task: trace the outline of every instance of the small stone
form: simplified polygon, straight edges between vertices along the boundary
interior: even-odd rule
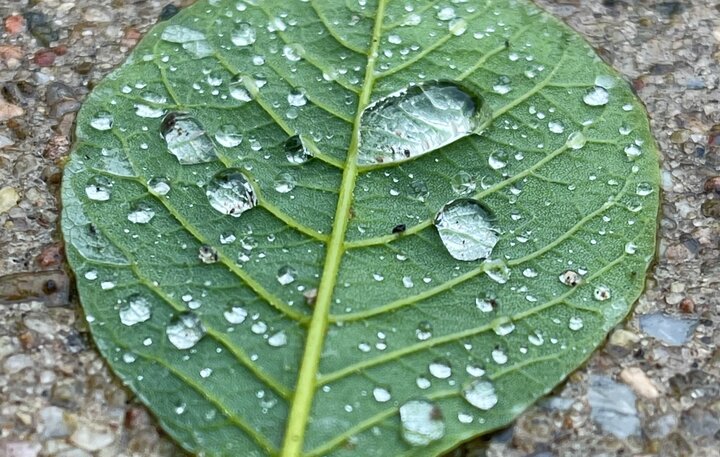
[[[681,300],[679,304],[679,308],[681,312],[688,314],[690,314],[694,313],[695,309],[695,305],[692,299],[686,297]]]
[[[34,366],[35,364],[34,360],[30,356],[20,353],[22,354],[15,354],[8,357],[3,364],[3,369],[5,374],[13,374],[18,372],[26,368]]]
[[[97,425],[80,422],[75,430],[70,437],[70,441],[79,447],[90,452],[94,452],[104,448],[112,444],[115,438],[113,434],[109,428]]]
[[[109,13],[113,10],[111,8],[95,7],[91,6],[86,8],[83,15],[83,19],[89,22],[94,23],[106,23],[112,21],[112,15]]]
[[[6,442],[0,445],[0,454],[6,457],[36,457],[39,453],[42,447],[39,443],[34,443],[23,441],[14,441],[12,442]]]
[[[623,382],[628,385],[640,396],[650,399],[654,399],[659,397],[659,392],[655,386],[642,369],[638,367],[629,367],[622,370],[620,374],[620,377]]]
[[[711,218],[720,218],[720,199],[715,199],[713,200],[707,200],[703,203],[701,207],[702,213],[705,217]]]
[[[33,62],[40,67],[49,67],[53,65],[56,59],[56,55],[52,50],[45,49],[38,51],[34,54],[33,58]]]
[[[25,28],[25,19],[20,15],[11,15],[5,18],[4,23],[5,31],[10,35],[15,35],[21,33]]]
[[[636,407],[636,398],[630,387],[620,384],[605,376],[591,375],[588,393],[588,401],[591,407],[591,419],[606,432],[612,434],[621,439],[640,435],[640,422]]]
[[[720,176],[715,176],[707,179],[704,184],[704,191],[708,193],[714,192],[720,194]]]
[[[0,214],[7,212],[17,204],[20,198],[18,192],[13,188],[8,186],[0,189]]]
[[[646,315],[640,316],[640,326],[643,332],[654,338],[659,340],[671,346],[681,346],[691,338],[698,323],[697,319],[680,318],[662,313],[655,313]]]
[[[60,438],[69,435],[70,429],[65,420],[65,410],[56,406],[49,406],[40,410],[38,414],[39,432],[41,437],[46,439],[51,438]]]
[[[60,243],[56,243],[45,246],[36,259],[39,266],[43,268],[58,267],[56,266],[61,265],[64,259],[64,252],[63,247]]]
[[[20,107],[16,105],[12,104],[0,99],[0,122],[8,121],[13,118],[21,116],[24,114],[24,110]]]
[[[635,333],[624,329],[619,329],[614,331],[611,335],[608,342],[612,345],[621,347],[628,348],[632,346],[636,343],[640,341],[641,337]]]

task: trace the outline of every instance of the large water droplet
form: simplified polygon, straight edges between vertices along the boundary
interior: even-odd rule
[[[205,334],[205,328],[197,315],[191,312],[185,312],[172,319],[166,328],[166,334],[170,342],[178,349],[187,349],[191,348],[200,341]]]
[[[292,89],[289,93],[287,97],[288,104],[295,107],[300,107],[306,105],[307,101],[304,90],[299,88],[295,88],[297,89]]]
[[[241,307],[235,306],[231,306],[229,310],[225,311],[223,314],[225,318],[229,323],[234,324],[240,324],[245,321],[248,314],[247,310]]]
[[[252,44],[256,41],[256,33],[254,28],[250,24],[245,22],[240,22],[231,33],[231,39],[232,43],[236,46],[248,46]]]
[[[243,136],[235,126],[229,124],[221,126],[215,133],[215,138],[218,143],[224,147],[228,148],[232,148],[242,144]]]
[[[122,323],[127,326],[131,326],[141,322],[147,321],[151,316],[151,309],[149,301],[145,298],[137,294],[131,296],[127,299],[127,303],[121,306],[119,312],[119,316]]]
[[[98,113],[90,122],[90,125],[97,130],[102,131],[111,130],[113,123],[113,116],[108,112],[103,111]]]
[[[414,446],[426,446],[432,442],[441,439],[445,433],[445,424],[442,412],[437,405],[425,400],[413,400],[405,403],[399,408],[401,424],[402,424],[402,435],[406,442]]]
[[[240,170],[231,168],[223,170],[216,174],[209,183],[206,190],[206,195],[211,206],[221,213],[237,217],[257,205],[257,198],[253,188],[245,176]]]
[[[161,135],[165,139],[169,152],[175,156],[181,164],[195,164],[209,162],[216,159],[216,154],[214,146],[199,123],[187,114],[179,113],[170,113],[162,120],[161,131]]]
[[[457,199],[446,204],[435,217],[434,223],[444,245],[452,257],[459,260],[470,261],[489,257],[499,238],[497,231],[493,226],[490,213],[479,201],[471,199]]]
[[[585,146],[587,140],[585,136],[582,132],[574,132],[569,135],[566,143],[568,147],[574,150],[578,150]]]
[[[463,397],[472,405],[482,410],[490,410],[497,404],[498,400],[494,387],[491,383],[486,381],[476,380],[471,383],[468,387],[463,390]]]
[[[373,396],[376,401],[382,403],[389,401],[391,399],[391,395],[390,391],[386,388],[382,387],[375,387],[373,390]]]
[[[445,360],[437,360],[429,364],[428,369],[431,375],[439,379],[445,379],[449,378],[452,374],[452,369],[449,363]]]
[[[482,133],[481,129],[490,116],[490,111],[480,97],[454,83],[445,81],[436,81],[411,86],[391,94],[369,105],[362,113],[360,129],[360,148],[358,154],[358,162],[362,164],[373,164],[400,161],[419,156],[442,147],[468,135]]]
[[[282,347],[288,345],[288,337],[284,331],[280,331],[270,336],[267,341],[271,347]]]
[[[302,139],[300,135],[293,135],[284,144],[284,148],[287,160],[293,164],[303,164],[312,158],[312,156]]]
[[[90,180],[90,181],[86,187],[85,190],[87,196],[90,200],[99,201],[106,201],[110,199],[111,193],[110,189],[112,185],[111,181],[107,178],[103,176],[99,176]]]
[[[607,104],[609,100],[609,95],[608,91],[604,87],[596,86],[591,90],[584,95],[583,100],[587,105],[592,106],[601,106]]]

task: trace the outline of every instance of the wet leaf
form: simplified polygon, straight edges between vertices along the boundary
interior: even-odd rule
[[[558,21],[521,1],[409,2],[215,1],[201,1],[153,29],[123,65],[95,89],[79,115],[76,146],[65,173],[63,229],[83,305],[97,345],[118,375],[156,413],[164,428],[187,449],[205,455],[282,456],[434,456],[472,437],[505,425],[582,363],[639,296],[654,250],[658,195],[658,157],[643,108],[622,78],[600,61],[587,44]]]

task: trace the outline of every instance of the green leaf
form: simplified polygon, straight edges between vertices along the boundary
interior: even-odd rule
[[[203,0],[153,29],[124,65],[95,88],[78,117],[77,140],[63,183],[63,229],[81,300],[97,346],[123,381],[155,412],[164,428],[188,450],[210,456],[432,456],[509,422],[583,363],[639,297],[654,252],[659,193],[658,158],[644,110],[625,81],[599,59],[579,36],[529,3],[513,0],[452,2]]]

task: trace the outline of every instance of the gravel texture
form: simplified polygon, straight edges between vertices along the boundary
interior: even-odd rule
[[[512,427],[458,448],[451,456],[543,457],[588,456],[720,456],[720,352],[718,346],[720,259],[720,4],[707,0],[674,1],[646,0],[540,0],[541,4],[588,38],[602,56],[629,79],[648,109],[663,156],[663,201],[658,260],[648,280],[647,291],[626,323],[612,332],[606,345],[553,394],[520,417]],[[116,381],[93,347],[71,287],[58,237],[58,188],[63,160],[69,150],[75,113],[93,85],[123,60],[144,32],[158,19],[172,15],[176,7],[153,0],[3,0],[0,4],[0,190],[0,457],[184,456],[162,432],[143,406]]]

